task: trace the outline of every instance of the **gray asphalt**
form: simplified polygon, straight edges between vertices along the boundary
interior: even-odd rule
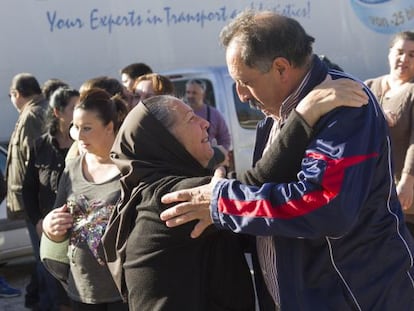
[[[0,275],[5,277],[9,284],[13,287],[18,288],[22,291],[22,295],[18,297],[10,298],[0,298],[0,311],[29,311],[30,309],[25,308],[24,304],[25,286],[29,283],[31,272],[34,266],[35,261],[33,257],[26,257],[24,258],[16,259],[0,267]],[[251,262],[250,256],[247,256],[247,260],[250,266]],[[256,310],[258,310],[258,306],[256,306]]]
[[[24,302],[25,288],[29,281],[31,272],[33,268],[35,262],[33,257],[28,257],[11,261],[5,265],[0,267],[0,275],[6,278],[6,279],[11,286],[15,288],[19,288],[22,292],[22,296],[11,298],[0,298],[0,311],[26,311],[30,310],[24,307]]]

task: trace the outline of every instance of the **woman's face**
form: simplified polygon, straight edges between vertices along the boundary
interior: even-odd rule
[[[102,155],[108,153],[113,143],[115,135],[112,122],[106,125],[105,126],[95,111],[88,111],[81,108],[75,108],[73,115],[73,129],[70,131],[76,136],[74,137],[78,142],[79,146],[82,150],[93,154]]]
[[[390,66],[390,71],[392,75],[396,78],[401,80],[405,82],[409,81],[414,78],[414,41],[399,39],[394,45],[389,52],[388,58]]]
[[[207,131],[209,125],[208,121],[196,115],[192,109],[182,101],[177,99],[174,103],[175,109],[175,115],[176,119],[175,124],[171,130],[173,134],[176,138],[195,159],[205,168],[213,155],[213,150],[210,143]]]
[[[69,99],[69,100],[63,111],[56,110],[55,113],[56,116],[59,120],[60,128],[62,131],[69,131],[69,128],[73,119],[74,107],[79,100],[79,96],[74,96]]]

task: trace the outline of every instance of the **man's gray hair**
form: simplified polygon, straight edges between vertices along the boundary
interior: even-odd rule
[[[179,99],[173,96],[167,95],[161,95],[157,96],[153,96],[142,101],[145,106],[153,116],[171,132],[175,124],[176,120],[175,109],[175,105],[172,104]]]
[[[227,25],[222,30],[220,34],[220,41],[226,49],[232,42],[236,42],[241,48],[241,57],[245,65],[258,69],[262,72],[268,72],[270,69],[275,58],[280,57],[286,58],[293,66],[300,67],[306,65],[309,57],[313,52],[312,49],[314,38],[308,35],[300,24],[294,19],[268,11],[254,12],[256,11],[248,10],[241,13]]]

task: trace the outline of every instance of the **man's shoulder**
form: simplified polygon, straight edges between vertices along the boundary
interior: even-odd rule
[[[35,115],[41,114],[45,114],[46,111],[48,107],[48,103],[44,98],[40,96],[36,96],[36,97],[29,101],[25,106],[22,112],[22,114],[32,115],[37,114]]]

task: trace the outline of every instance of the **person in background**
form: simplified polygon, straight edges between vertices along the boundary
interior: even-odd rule
[[[59,87],[52,95],[49,101],[49,107],[46,122],[46,126],[47,132],[38,139],[30,150],[29,161],[23,187],[23,197],[29,221],[35,226],[40,240],[42,233],[42,225],[43,219],[53,208],[58,187],[59,180],[65,166],[65,158],[68,151],[73,142],[69,134],[69,130],[72,120],[74,107],[79,99],[79,91],[68,87]],[[69,301],[65,292],[62,286],[44,267],[39,258],[38,262],[39,306],[40,310],[62,310],[69,306]]]
[[[187,80],[185,92],[185,101],[194,111],[197,115],[207,120],[210,124],[208,132],[210,140],[214,144],[218,145],[223,146],[225,150],[229,151],[231,148],[231,137],[228,128],[224,119],[220,112],[216,109],[210,105],[205,102],[205,99],[207,88],[205,81],[197,79]]]
[[[82,93],[92,88],[99,88],[103,89],[113,96],[119,96],[123,100],[124,100],[129,110],[131,110],[136,104],[140,99],[134,96],[131,96],[130,92],[124,87],[120,81],[115,78],[113,78],[106,76],[99,76],[87,80],[81,85],[79,90],[81,94]]]
[[[99,88],[103,89],[108,92],[111,96],[119,95],[119,96],[123,97],[125,89],[119,80],[106,76],[96,76],[98,77],[91,78],[85,81],[80,87],[79,92],[83,93],[93,88]]]
[[[0,276],[0,298],[5,298],[16,297],[21,295],[21,290],[19,289],[14,288],[9,285],[6,280],[3,276]],[[0,203],[5,199],[7,192],[7,185],[4,179],[4,177],[2,172],[0,169]]]
[[[77,157],[67,163],[64,171],[61,176],[53,210],[46,215],[43,221],[43,235],[41,241],[41,258],[46,267],[66,288],[73,310],[127,310],[127,305],[123,302],[106,264],[101,243],[101,238],[104,232],[110,215],[120,196],[120,173],[117,167],[110,158],[110,150],[120,125],[119,116],[125,113],[125,106],[118,101],[112,100],[110,94],[100,88],[94,88],[81,93],[79,101],[74,110],[73,117],[74,135],[84,151]]]
[[[170,79],[162,75],[155,73],[150,73],[141,76],[137,78],[134,84],[133,89],[134,93],[140,101],[150,97],[157,95],[174,95],[174,86]]]
[[[16,125],[9,142],[5,176],[8,186],[8,190],[6,199],[8,218],[13,219],[25,218],[34,252],[35,258],[39,258],[38,248],[39,240],[36,230],[33,224],[28,220],[22,194],[22,189],[29,159],[30,149],[37,138],[43,134],[45,128],[44,124],[47,107],[47,102],[42,94],[40,86],[37,80],[32,74],[26,73],[21,73],[13,76],[10,87],[9,96],[12,103],[17,110],[19,115]],[[26,287],[25,307],[36,307],[39,297],[37,276],[36,269],[34,269],[29,283]]]
[[[123,107],[121,112],[118,114],[119,118],[118,122],[122,123],[123,120],[131,108],[127,101],[129,97],[125,94],[125,89],[117,79],[104,76],[99,76],[87,80],[81,85],[79,90],[80,94],[82,94],[94,88],[99,88],[104,90],[110,94],[119,107]],[[78,156],[81,151],[79,146],[76,140],[75,136],[73,136],[74,141],[66,156],[66,162]]]
[[[138,103],[140,99],[138,94],[134,94],[134,86],[138,78],[143,75],[148,74],[154,71],[147,64],[143,63],[133,63],[128,65],[120,70],[121,77],[121,81],[125,89],[125,93],[128,98],[127,101],[131,110]]]
[[[388,61],[390,69],[389,73],[366,81],[366,83],[377,98],[383,110],[389,126],[392,145],[394,168],[394,175],[397,186],[397,193],[405,214],[405,220],[410,231],[414,236],[414,135],[414,31],[405,31],[394,35],[391,41],[388,56]]]
[[[242,102],[251,102],[272,117],[266,128],[261,128],[256,145],[262,155],[262,161],[258,161],[254,171],[260,168],[265,174],[264,180],[252,180],[247,174],[243,184],[236,180],[216,179],[208,185],[168,195],[161,200],[167,204],[177,201],[186,201],[162,213],[161,217],[170,228],[200,218],[191,236],[196,237],[213,222],[219,228],[255,236],[260,267],[254,273],[261,273],[276,309],[287,310],[414,310],[414,270],[413,266],[414,242],[405,224],[393,177],[390,139],[387,125],[375,97],[365,85],[359,83],[366,95],[360,97],[361,102],[368,100],[368,104],[360,108],[340,107],[322,117],[314,127],[314,134],[303,148],[300,158],[295,159],[287,146],[281,158],[268,153],[300,100],[329,75],[334,79],[352,77],[339,71],[330,71],[313,52],[314,38],[308,35],[301,25],[294,19],[271,12],[246,11],[237,16],[222,31],[220,37],[225,48],[227,66]]]
[[[8,148],[8,154],[6,168],[6,180],[9,186],[7,194],[7,198],[8,216],[13,219],[20,218],[26,218],[24,203],[22,195],[23,179],[27,169],[28,157],[30,153],[30,149],[37,138],[41,136],[45,129],[45,116],[47,108],[47,103],[45,100],[38,82],[33,75],[26,73],[22,73],[13,77],[10,88],[9,96],[12,103],[19,112],[19,117],[17,121],[15,129],[11,136]]]
[[[69,87],[68,83],[60,79],[56,78],[51,78],[44,82],[41,88],[42,89],[42,93],[47,101],[49,101],[52,95],[58,88],[63,87]]]
[[[131,63],[120,70],[121,77],[121,81],[123,85],[130,93],[134,93],[134,89],[133,89],[136,79],[143,75],[148,74],[153,72],[153,71],[150,66],[144,63]]]

